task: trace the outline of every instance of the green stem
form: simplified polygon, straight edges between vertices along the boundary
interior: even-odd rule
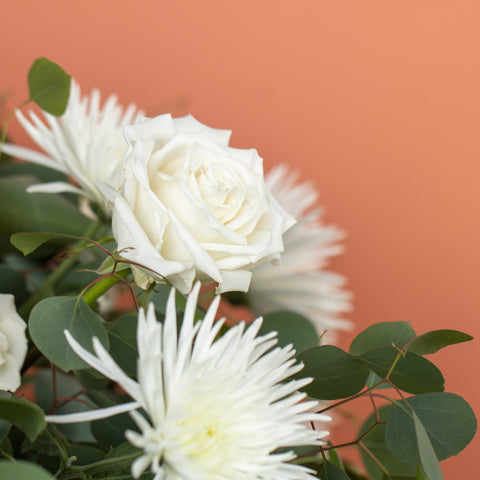
[[[42,299],[52,295],[53,287],[68,273],[69,273],[78,260],[78,258],[81,253],[81,248],[88,243],[84,240],[78,240],[72,247],[73,254],[60,263],[57,268],[53,271],[42,285],[20,306],[18,311],[21,316],[26,319],[35,305]],[[101,225],[101,221],[97,220],[90,224],[85,233],[84,237],[88,238],[94,234],[98,230]]]
[[[127,276],[130,272],[129,268],[128,270],[122,270],[113,274],[100,279],[91,286],[83,295],[83,299],[87,305],[92,306],[97,299],[106,292],[114,285]]]
[[[143,453],[140,451],[135,453],[119,457],[107,459],[85,466],[72,466],[67,469],[58,476],[58,480],[63,480],[86,479],[99,474],[111,472],[130,467],[134,460],[138,458]],[[109,477],[101,477],[105,479]]]

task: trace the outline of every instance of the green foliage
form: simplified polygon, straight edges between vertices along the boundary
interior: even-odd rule
[[[351,355],[360,355],[371,349],[384,346],[395,346],[400,348],[409,340],[417,336],[408,322],[382,322],[373,325],[361,332],[352,342],[350,348]]]
[[[39,105],[39,107],[54,116],[59,116],[63,114],[67,106],[70,92],[71,77],[58,65],[45,58],[39,58],[33,64],[28,73],[28,83],[30,99]]]
[[[314,380],[308,385],[304,389],[309,395],[315,398],[325,400],[330,400],[349,397],[359,392],[364,386],[369,374],[369,370],[362,361],[347,353],[337,347],[328,345],[308,349],[304,351],[298,356],[298,360],[305,364],[305,368],[296,375],[297,378],[309,377],[313,377]]]
[[[126,316],[120,318],[115,322],[108,325],[107,330],[109,337],[110,349],[110,353],[119,366],[128,374],[132,376],[136,376],[137,355],[138,357],[136,341],[137,316]]]
[[[25,175],[0,177],[0,234],[8,237],[18,232],[53,232],[81,236],[91,222],[80,213],[77,207],[60,195],[37,193],[30,194],[26,192],[27,187],[39,182],[35,177]]]
[[[8,434],[12,426],[12,423],[6,419],[0,418],[0,444]]]
[[[31,313],[29,323],[29,331],[32,339],[39,349],[47,358],[64,371],[86,368],[90,367],[74,353],[63,334],[65,330],[69,331],[76,340],[85,348],[92,351],[92,337],[96,336],[108,350],[109,343],[108,336],[102,323],[102,318],[91,310],[82,300],[75,297],[51,297],[38,302]]]
[[[292,343],[297,353],[303,351],[316,345],[318,341],[318,334],[312,322],[300,314],[292,312],[275,312],[264,315],[262,326],[260,330],[260,334],[265,334],[271,331],[279,332],[277,337],[279,346],[285,346]]]
[[[428,435],[422,423],[413,411],[413,418],[419,454],[421,469],[429,480],[443,480],[443,475],[437,458]]]
[[[327,461],[323,463],[322,469],[321,469],[319,478],[322,480],[349,480],[349,478],[344,471],[334,464]]]
[[[359,437],[363,435],[362,444],[380,462],[391,475],[398,476],[411,476],[415,478],[416,465],[405,462],[396,457],[389,449],[386,444],[385,437],[385,423],[391,414],[392,405],[381,407],[378,411],[379,420],[384,423],[380,423],[375,426],[376,416],[374,412],[365,422],[362,426],[359,432]],[[383,472],[376,462],[366,452],[364,448],[359,448],[361,455],[368,472],[372,480],[382,480],[383,476]]]
[[[43,412],[38,406],[24,399],[20,399],[12,396],[8,397],[1,396],[0,399],[0,418],[4,419],[23,430],[30,440],[34,440],[46,426]]]
[[[419,355],[423,355],[432,354],[447,346],[472,340],[473,337],[462,332],[451,330],[438,330],[434,331],[428,332],[413,339],[407,346],[407,350],[415,353]]]
[[[364,360],[370,369],[380,377],[385,378],[393,365],[395,364],[394,368],[389,377],[393,384],[402,390],[406,392],[415,394],[439,391],[443,391],[444,385],[444,379],[440,371],[437,367],[427,360],[422,357],[410,352],[401,354],[396,364],[394,363],[399,355],[398,350],[394,347],[379,347],[361,354],[360,358]]]
[[[116,447],[125,441],[125,431],[128,430],[138,431],[138,429],[128,413],[124,413],[115,416],[100,420],[91,422],[91,429],[92,433],[99,445],[108,449],[112,447]],[[114,395],[114,400],[99,392],[89,391],[88,396],[101,408],[109,407],[119,403],[122,403],[119,395]]]
[[[0,478],[7,480],[7,479],[24,480],[55,480],[53,476],[41,467],[33,463],[20,460],[15,462],[4,460],[0,460]]]
[[[403,401],[394,407],[386,427],[385,437],[388,447],[396,456],[404,461],[420,463],[419,448],[417,442],[417,436],[413,413],[423,425],[429,437],[435,452],[439,460],[443,460],[451,456],[456,455],[473,439],[477,428],[477,421],[471,408],[463,398],[453,393],[429,393],[408,398],[408,404]]]
[[[22,232],[11,235],[10,242],[19,250],[25,255],[28,255],[33,252],[46,242],[53,239],[64,238],[68,238],[69,240],[77,238],[69,235],[53,233],[43,232]]]

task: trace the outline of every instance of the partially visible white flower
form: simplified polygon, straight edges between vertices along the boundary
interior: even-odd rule
[[[134,268],[136,284],[144,289],[153,281],[164,283],[166,278],[181,293],[188,293],[197,279],[207,284],[218,282],[217,292],[247,291],[251,276],[250,269],[258,263],[277,257],[283,250],[282,235],[295,221],[281,208],[265,186],[262,161],[255,149],[245,150],[228,147],[230,131],[213,129],[202,124],[191,116],[174,119],[168,114],[145,120],[140,124],[126,127],[124,131],[130,147],[123,164],[124,176],[121,188],[117,190],[96,183],[103,195],[113,206],[112,229],[121,256],[145,268]]]
[[[17,313],[14,302],[14,296],[10,294],[0,294],[0,390],[7,390],[13,392],[17,390],[21,383],[21,379],[20,370],[24,362],[27,351],[27,341],[25,333],[26,324],[22,318]]]
[[[130,410],[140,432],[126,431],[127,440],[144,452],[131,466],[132,477],[137,478],[149,467],[155,475],[154,480],[172,479],[233,480],[274,480],[313,479],[306,467],[287,463],[296,457],[292,451],[277,453],[278,448],[302,445],[320,445],[328,432],[312,430],[305,424],[312,421],[329,421],[329,417],[311,412],[319,405],[314,401],[304,401],[304,395],[297,390],[310,383],[311,379],[287,380],[291,376],[300,371],[304,365],[294,363],[292,346],[271,349],[276,343],[275,332],[256,338],[261,324],[260,318],[247,328],[239,323],[217,339],[223,321],[214,322],[220,296],[212,302],[203,321],[193,324],[200,284],[197,283],[188,299],[182,325],[178,336],[174,290],[169,295],[164,325],[157,321],[151,304],[146,315],[141,309],[138,320],[137,340],[139,356],[137,365],[138,383],[127,377],[115,363],[97,339],[93,339],[96,356],[85,350],[66,332],[68,341],[77,354],[95,369],[118,383],[135,401],[129,404],[83,413],[45,417],[47,421],[61,423],[105,418],[113,413]],[[144,408],[147,418],[137,411],[138,406]]]
[[[77,193],[97,203],[102,203],[102,197],[94,185],[94,181],[101,181],[116,187],[123,157],[127,149],[127,144],[123,136],[123,126],[138,123],[142,113],[137,111],[135,105],[131,104],[125,111],[118,105],[116,96],[110,96],[101,108],[100,103],[100,94],[98,90],[93,90],[90,96],[81,97],[80,88],[73,79],[68,105],[64,114],[58,118],[44,112],[44,122],[33,112],[29,112],[29,119],[20,112],[17,112],[17,118],[27,133],[46,154],[10,144],[3,145],[2,150],[15,157],[54,169],[72,177],[77,186],[63,182],[53,182],[30,187],[29,191],[50,193],[67,192]]]
[[[297,174],[288,171],[287,167],[280,165],[269,172],[266,176],[266,183],[274,197],[287,212],[297,219],[297,223],[283,235],[284,249],[279,262],[262,263],[253,269],[251,283],[247,296],[250,306],[256,315],[276,311],[285,310],[297,312],[312,320],[320,332],[328,328],[329,341],[333,341],[331,332],[348,329],[351,323],[339,317],[343,313],[351,310],[351,294],[343,290],[345,279],[341,275],[324,270],[328,262],[329,258],[342,252],[344,248],[337,242],[345,236],[336,226],[324,226],[321,221],[322,209],[313,207],[317,199],[317,192],[309,182],[299,183]]]

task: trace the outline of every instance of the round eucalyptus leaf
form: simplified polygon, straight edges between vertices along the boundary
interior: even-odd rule
[[[420,356],[408,351],[401,355],[389,377],[393,384],[402,390],[409,393],[415,394],[444,391],[444,379],[442,374],[438,368],[432,363]],[[380,378],[386,378],[399,353],[395,347],[379,347],[363,353],[359,358],[363,359],[371,370],[377,374]]]
[[[46,425],[43,412],[37,405],[22,398],[22,399],[12,396],[2,396],[0,399],[0,418],[5,420],[18,427],[26,433],[27,437],[31,440],[35,440]]]
[[[102,318],[90,309],[83,300],[76,297],[50,297],[39,302],[32,310],[29,321],[29,331],[32,339],[41,352],[58,367],[65,371],[77,369],[89,368],[88,364],[83,361],[72,349],[65,338],[64,331],[68,330],[79,344],[92,352],[92,337],[97,337],[107,350],[109,346],[108,336],[102,322]]]
[[[460,331],[452,330],[436,330],[421,335],[413,339],[407,346],[407,350],[415,353],[419,355],[425,355],[434,353],[447,346],[472,340],[473,337]]]
[[[41,108],[52,115],[59,116],[64,113],[68,103],[70,92],[71,77],[57,64],[45,58],[38,58],[33,64],[28,73],[28,84],[30,96],[30,100],[34,101]]]
[[[399,349],[409,340],[415,337],[416,333],[408,322],[382,322],[370,326],[355,337],[350,346],[350,353],[354,355],[360,355],[367,351],[379,347],[396,345]]]
[[[427,393],[408,398],[408,405],[403,400],[400,406],[394,406],[387,424],[385,432],[387,446],[393,454],[403,461],[420,463],[420,459],[413,416],[410,412],[409,405],[413,410],[422,424],[429,437],[436,455],[440,461],[457,454],[467,446],[474,437],[477,427],[477,421],[470,405],[461,397],[454,393],[441,393]]]
[[[318,340],[318,334],[312,322],[300,314],[292,312],[283,311],[281,312],[275,312],[264,315],[262,325],[259,334],[265,334],[271,331],[278,331],[278,345],[282,347],[292,343],[297,353],[315,346]]]
[[[351,396],[359,392],[364,386],[369,375],[369,371],[364,362],[335,346],[327,345],[308,349],[304,351],[297,357],[299,361],[303,362],[305,366],[296,376],[298,378],[313,377],[313,381],[303,389],[312,397],[317,399],[330,400],[344,398]]]

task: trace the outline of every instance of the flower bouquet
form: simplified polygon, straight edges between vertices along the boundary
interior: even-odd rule
[[[443,479],[439,461],[461,452],[476,432],[476,419],[468,403],[458,395],[444,392],[444,379],[439,369],[425,357],[447,346],[471,340],[469,335],[453,330],[438,330],[417,335],[408,321],[374,324],[354,338],[348,353],[333,344],[336,332],[351,325],[340,317],[350,308],[350,298],[341,276],[324,270],[329,257],[340,252],[338,228],[321,224],[315,189],[280,165],[265,176],[258,152],[229,147],[230,131],[207,127],[191,116],[173,119],[168,113],[147,119],[133,104],[124,110],[112,96],[102,105],[97,90],[88,97],[61,67],[43,57],[33,64],[28,75],[29,99],[42,113],[15,111],[8,116],[3,129],[0,166],[2,271],[0,307],[0,478],[21,480],[114,479],[170,480],[419,479]],[[363,397],[370,399],[372,412],[349,443],[334,444],[328,427],[340,421],[335,409]],[[6,128],[14,115],[41,151],[9,143]],[[341,452],[350,445],[361,450],[364,466],[345,461]]]

